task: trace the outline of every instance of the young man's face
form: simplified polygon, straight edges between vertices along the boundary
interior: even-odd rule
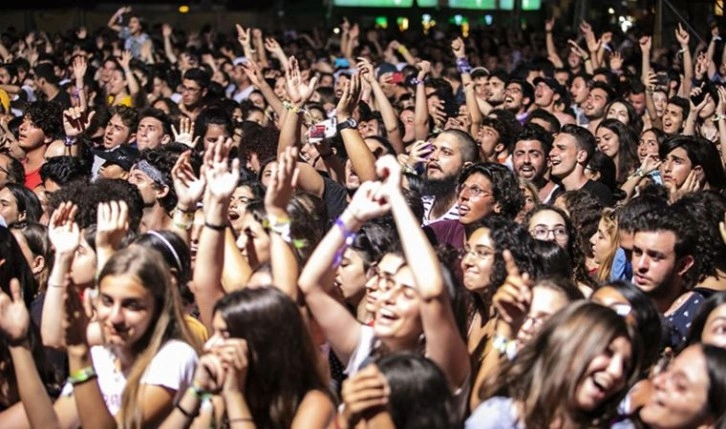
[[[529,180],[533,180],[542,176],[546,170],[547,166],[547,155],[544,150],[542,143],[537,140],[520,140],[515,143],[512,160],[514,171],[517,176]]]
[[[586,81],[581,77],[575,77],[572,82],[569,89],[573,102],[579,106],[580,106],[587,100],[589,92]]]
[[[667,103],[665,111],[663,117],[663,131],[668,134],[674,134],[678,133],[682,125],[684,120],[683,109],[677,105],[672,103]]]
[[[511,83],[506,86],[505,92],[505,96],[503,106],[506,109],[518,113],[523,107],[525,98],[524,97],[521,85],[518,83]]]
[[[169,141],[169,135],[164,133],[163,123],[158,118],[150,117],[145,117],[140,121],[137,129],[136,138],[137,146],[139,150],[156,148]]]
[[[182,101],[184,105],[189,106],[194,106],[199,103],[206,93],[206,90],[200,86],[198,82],[190,79],[184,79],[182,83]]]
[[[13,79],[13,78],[5,67],[0,67],[0,84],[7,85],[12,83]]]
[[[677,237],[673,231],[652,231],[648,232],[640,231],[635,233],[633,240],[632,261],[634,275],[633,280],[636,286],[649,295],[659,294],[665,292],[679,276],[685,273],[692,264],[692,262],[677,259],[675,251]]]
[[[605,112],[604,111],[605,107],[608,102],[608,97],[606,92],[600,88],[592,88],[589,92],[584,108],[585,115],[590,119],[598,119],[603,117]]]
[[[118,114],[114,114],[106,126],[104,133],[103,145],[106,149],[110,149],[119,146],[128,142],[131,134],[130,128],[126,125]]]
[[[569,134],[563,133],[559,133],[555,139],[549,154],[549,158],[552,166],[551,172],[554,177],[562,178],[566,177],[574,171],[578,163],[578,159],[582,157],[581,151],[577,147],[577,143],[575,137]]]
[[[19,128],[19,135],[18,142],[21,149],[26,152],[36,149],[50,141],[49,137],[45,133],[27,114],[23,119],[23,121]]]
[[[494,104],[500,104],[504,101],[505,93],[505,82],[500,79],[501,78],[495,76],[491,76],[488,80],[486,86],[486,99],[489,103]]]
[[[628,97],[628,101],[629,101],[639,116],[642,116],[646,108],[646,102],[645,93],[631,93]]]

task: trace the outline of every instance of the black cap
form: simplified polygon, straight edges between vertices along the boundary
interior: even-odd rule
[[[126,171],[130,171],[133,166],[136,162],[139,156],[139,151],[133,147],[128,145],[121,145],[114,149],[110,150],[95,150],[94,153],[99,157],[105,160],[107,164],[112,164],[117,165]]]
[[[535,78],[533,82],[535,87],[541,82],[544,83],[552,89],[555,93],[560,95],[560,99],[563,100],[568,97],[568,93],[567,89],[563,86],[559,84],[557,80],[553,78],[548,76],[543,76],[545,77],[540,76],[540,77]]]

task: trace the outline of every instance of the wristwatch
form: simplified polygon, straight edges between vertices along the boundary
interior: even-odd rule
[[[356,120],[354,118],[350,117],[349,118],[345,120],[338,123],[336,127],[337,131],[339,132],[345,129],[356,129],[358,124]]]

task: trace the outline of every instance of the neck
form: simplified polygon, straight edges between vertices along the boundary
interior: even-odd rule
[[[44,91],[46,95],[49,100],[54,98],[59,93],[59,89],[56,87],[49,85],[44,88]]]
[[[678,298],[685,292],[681,286],[679,280],[674,279],[675,282],[679,284],[663,285],[659,289],[663,288],[662,291],[657,290],[650,293],[650,296],[661,314],[667,314]]]
[[[709,276],[697,285],[700,287],[712,290],[719,291],[726,291],[726,267],[717,268],[715,275]]]
[[[578,165],[572,173],[562,179],[561,182],[565,189],[569,191],[572,190],[577,190],[583,187],[588,180],[584,175],[579,165]]]
[[[46,143],[43,143],[42,145],[25,153],[26,167],[27,172],[36,170],[38,168],[43,164],[45,159],[44,157],[47,147]]]
[[[158,203],[157,203],[150,207],[144,208],[139,230],[143,233],[152,230],[162,230],[167,228],[168,224],[171,219],[169,215],[163,207]]]

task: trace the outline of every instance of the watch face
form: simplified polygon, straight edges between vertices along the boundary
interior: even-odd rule
[[[347,122],[351,127],[356,128],[357,126],[358,125],[356,120],[352,118],[351,118],[347,120]]]

